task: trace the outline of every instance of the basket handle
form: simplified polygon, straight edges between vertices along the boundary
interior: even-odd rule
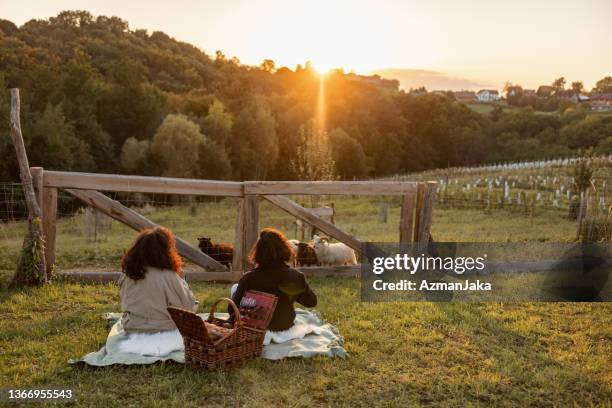
[[[232,307],[234,314],[234,328],[242,325],[241,317],[240,316],[240,312],[238,308],[231,298],[218,298],[212,306],[210,310],[209,315],[206,322],[212,323],[214,316],[215,311],[218,304],[224,301],[228,303]]]

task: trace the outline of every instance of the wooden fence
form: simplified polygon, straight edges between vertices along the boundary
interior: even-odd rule
[[[239,198],[235,229],[234,256],[231,270],[176,236],[177,248],[181,255],[208,271],[188,274],[190,280],[236,281],[249,266],[248,253],[256,241],[259,231],[259,201],[264,199],[304,222],[358,251],[362,251],[362,241],[292,200],[286,195],[398,195],[403,196],[399,229],[400,242],[426,244],[428,240],[436,191],[436,182],[386,181],[320,181],[310,182],[288,181],[258,181],[238,182],[100,174],[48,171],[36,166],[31,171],[38,202],[42,211],[42,222],[45,239],[45,256],[47,268],[52,268],[55,263],[57,205],[58,189],[62,189],[110,217],[138,231],[158,225],[120,202],[103,195],[101,191],[116,192],[172,194],[196,196],[223,196]],[[328,267],[300,267],[308,275],[357,275],[360,267]],[[80,280],[113,280],[117,274],[74,274]]]

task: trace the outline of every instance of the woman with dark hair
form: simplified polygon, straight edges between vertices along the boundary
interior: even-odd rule
[[[265,228],[260,233],[259,238],[250,255],[251,262],[257,267],[243,275],[232,295],[232,300],[238,305],[246,292],[252,290],[264,292],[276,295],[278,299],[277,305],[270,323],[268,329],[272,331],[282,331],[293,327],[295,316],[293,305],[295,301],[307,307],[314,307],[317,303],[317,297],[307,283],[304,275],[300,272],[289,267],[289,263],[294,254],[288,241],[282,233],[272,228]]]
[[[123,257],[121,263],[123,275],[120,280],[120,295],[123,314],[121,321],[125,332],[156,332],[177,329],[167,310],[167,306],[176,306],[187,310],[196,311],[198,304],[183,277],[181,258],[177,252],[173,235],[168,229],[161,227],[143,230],[138,236],[132,246]]]

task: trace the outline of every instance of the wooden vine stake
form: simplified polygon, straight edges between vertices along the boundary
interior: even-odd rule
[[[37,200],[23,139],[20,122],[20,104],[19,89],[14,88],[10,90],[11,100],[10,123],[10,132],[15,149],[20,171],[20,177],[24,192],[28,214],[28,231],[25,237],[22,250],[15,274],[10,286],[38,285],[47,281],[47,275],[44,252],[44,238],[42,230],[41,209]]]

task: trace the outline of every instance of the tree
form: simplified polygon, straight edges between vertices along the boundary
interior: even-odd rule
[[[4,34],[7,36],[15,34],[18,30],[18,27],[12,22],[8,20],[2,19],[0,19],[0,34]]]
[[[150,158],[150,154],[151,142],[148,140],[139,140],[133,137],[129,137],[125,142],[121,150],[120,161],[122,166],[127,172],[137,174],[146,174],[145,168],[149,167],[147,162]]]
[[[500,106],[495,106],[487,115],[490,120],[494,122],[496,122],[502,117],[503,113],[503,108]]]
[[[582,93],[584,90],[584,86],[582,82],[580,81],[575,81],[571,83],[571,88],[574,92],[578,93]]]
[[[70,60],[63,71],[61,82],[61,99],[63,111],[70,120],[74,127],[75,134],[88,145],[93,159],[93,164],[84,170],[96,170],[101,171],[110,170],[115,156],[115,149],[109,135],[101,126],[97,116],[97,109],[102,93],[103,86],[101,76],[93,66],[90,57],[78,51],[75,56]],[[75,18],[81,20],[78,14]],[[69,15],[63,17],[69,18]]]
[[[425,86],[421,86],[414,88],[410,88],[408,93],[410,94],[419,95],[427,94],[427,90]]]
[[[103,128],[111,135],[115,146],[120,147],[128,137],[135,137],[142,139],[152,137],[164,116],[166,100],[162,93],[154,87],[137,83],[133,83],[127,86],[115,85],[106,88],[99,106],[99,120]]]
[[[340,127],[329,133],[329,141],[331,146],[332,156],[338,175],[343,179],[364,178],[368,173],[367,157],[361,145],[357,140],[353,138]]]
[[[541,147],[540,141],[535,138],[521,138],[517,131],[501,133],[497,138],[497,146],[496,159],[499,160],[515,161],[522,160],[533,160],[538,158],[538,154]]]
[[[582,157],[574,164],[573,169],[573,189],[575,194],[581,194],[591,186],[592,179],[594,171],[594,167],[591,158],[591,153],[588,151],[586,157]]]
[[[320,130],[316,130],[312,120],[311,120],[301,126],[299,132],[299,138],[301,142],[297,149],[296,158],[290,163],[297,180],[318,181],[336,179],[336,175],[335,164],[329,144],[327,134]]]
[[[596,93],[612,93],[612,76],[607,76],[596,82],[596,87],[594,87],[592,91]]]
[[[596,145],[601,141],[612,135],[612,116],[604,115],[590,115],[582,120],[570,122],[561,129],[558,143],[562,144],[572,149],[587,149]]]
[[[276,121],[271,111],[262,97],[256,97],[240,112],[233,128],[233,137],[231,142],[232,166],[238,178],[244,180],[248,179],[255,180],[261,180],[266,178],[270,170],[274,168],[278,157],[278,142],[276,136]]]
[[[225,146],[230,138],[233,124],[233,117],[225,108],[224,104],[218,100],[214,100],[208,111],[207,115],[200,121],[200,126],[204,134],[221,146]]]
[[[49,22],[52,24],[62,25],[72,27],[82,27],[91,24],[93,21],[93,16],[89,12],[81,10],[62,11],[55,17],[49,18]]]
[[[151,151],[160,162],[163,175],[173,177],[195,178],[199,176],[200,172],[199,165],[199,150],[204,142],[204,137],[200,132],[198,125],[190,121],[185,115],[179,114],[169,114],[164,120],[157,130],[153,138],[151,145]]]
[[[509,105],[518,106],[523,96],[523,88],[519,85],[514,85],[509,82],[507,82],[504,86],[503,92],[505,93],[507,101]]]
[[[19,167],[16,160],[15,151],[10,138],[5,136],[0,138],[0,157],[3,157],[0,161],[0,180],[13,180],[18,179],[19,175],[18,171]],[[0,134],[4,135],[8,135],[10,131],[9,121],[10,113],[10,105],[9,92],[6,91],[7,85],[2,72],[0,72]]]
[[[66,120],[60,105],[47,104],[43,114],[36,114],[30,131],[31,135],[30,157],[33,164],[50,169],[75,170],[86,170],[92,167],[93,161],[87,144],[76,137],[73,125]]]
[[[566,81],[564,77],[560,77],[553,81],[552,86],[555,90],[555,92],[559,92],[564,90],[565,88]]]
[[[219,180],[230,179],[232,176],[232,172],[231,163],[229,158],[223,147],[218,144],[213,140],[205,138],[204,142],[200,145],[198,154],[199,156],[199,177],[206,179],[221,179]]]
[[[220,50],[216,50],[215,53],[215,62],[219,64],[221,64],[227,61],[225,54]]]
[[[612,154],[612,136],[610,136],[605,139],[600,140],[596,147],[595,152],[599,155],[607,155]]]
[[[450,164],[454,166],[463,166],[473,164],[481,161],[487,155],[487,139],[485,134],[479,126],[473,124],[470,126],[460,126],[452,129],[453,139],[453,146]]]
[[[271,73],[274,72],[275,68],[275,64],[273,60],[271,59],[265,59],[262,63],[261,65],[261,69],[265,72]]]

